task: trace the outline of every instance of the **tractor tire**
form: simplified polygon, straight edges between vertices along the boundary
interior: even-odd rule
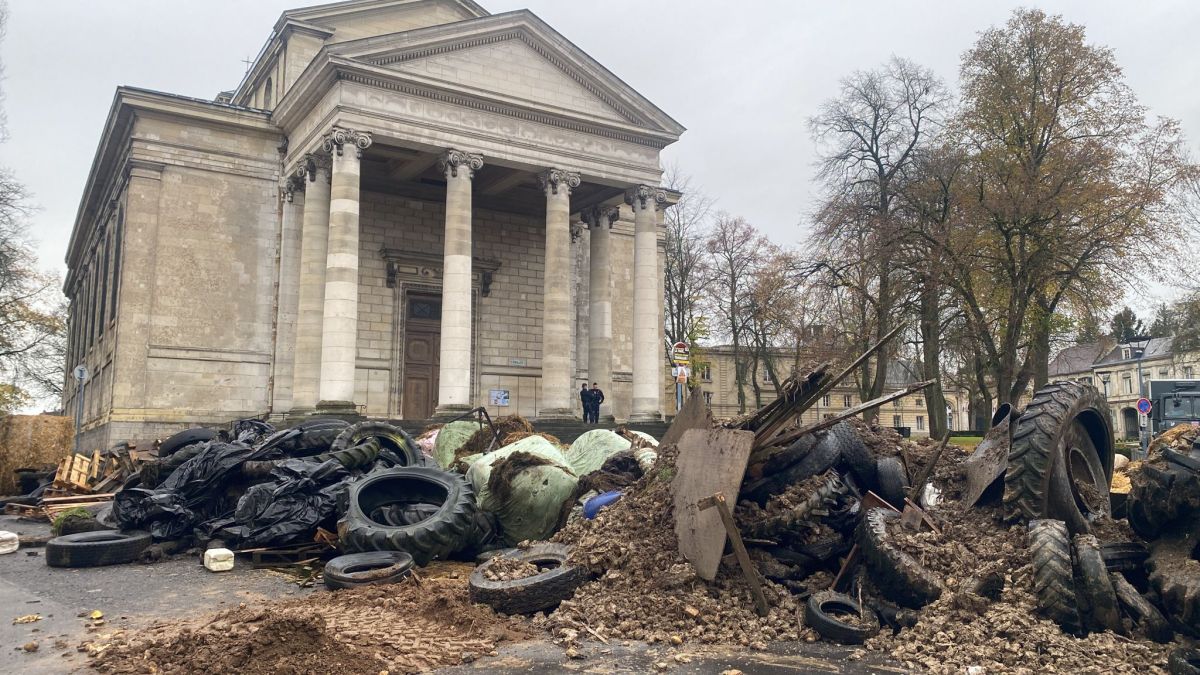
[[[1034,520],[1029,523],[1027,539],[1033,567],[1033,590],[1037,600],[1037,608],[1040,613],[1056,622],[1066,633],[1079,634],[1083,631],[1078,607],[1072,565],[1070,538],[1065,523],[1055,520]]]
[[[381,450],[390,450],[403,462],[402,466],[423,466],[423,460],[420,450],[413,439],[401,428],[382,422],[367,421],[345,428],[332,443],[331,452],[343,451],[359,445],[369,439],[375,440]]]
[[[937,599],[942,593],[943,585],[939,578],[924,567],[913,557],[891,544],[887,530],[888,523],[899,518],[899,514],[882,508],[872,508],[867,511],[858,529],[858,542],[864,561],[873,581],[885,597],[905,607],[919,609]]]
[[[1131,619],[1137,629],[1150,639],[1159,643],[1168,643],[1174,638],[1174,632],[1169,623],[1159,610],[1148,600],[1138,592],[1120,573],[1110,572],[1109,576],[1114,588],[1121,608]]]
[[[294,458],[303,458],[328,452],[339,435],[350,426],[348,422],[334,418],[315,418],[301,423],[289,429],[279,431],[264,440],[260,446],[262,450],[276,450],[285,457]]]
[[[476,527],[475,518],[478,509],[470,483],[461,475],[426,467],[406,467],[374,473],[352,484],[347,494],[347,511],[338,524],[339,537],[343,550],[350,552],[383,551],[404,551],[412,555],[418,565],[423,566],[435,558],[444,558],[468,545]],[[379,508],[399,504],[437,504],[439,508],[429,517],[412,524],[392,525],[372,519],[371,515]]]
[[[903,509],[905,505],[905,500],[910,483],[905,465],[899,457],[887,457],[879,460],[877,467],[878,484],[880,492],[879,496],[897,509]]]
[[[1168,617],[1195,634],[1200,635],[1200,562],[1193,557],[1193,549],[1196,545],[1196,538],[1183,535],[1163,539],[1154,544],[1148,561],[1150,585],[1161,599],[1161,605]]]
[[[1120,634],[1124,634],[1117,597],[1101,554],[1098,541],[1094,535],[1076,535],[1073,541],[1076,560],[1078,565],[1080,585],[1087,598],[1090,609],[1090,617],[1101,630],[1108,630]]]
[[[217,431],[207,428],[193,428],[176,433],[161,442],[158,449],[158,457],[164,458],[187,446],[213,440],[217,437]]]
[[[1090,533],[1090,520],[1109,511],[1109,485],[1112,477],[1114,449],[1111,414],[1105,398],[1094,387],[1074,382],[1058,382],[1040,389],[1017,421],[1004,480],[1004,504],[1006,515],[1010,520],[1056,519],[1064,521],[1072,534]]]
[[[836,444],[843,464],[858,482],[863,491],[875,490],[877,486],[876,469],[876,459],[860,438],[855,427],[848,422],[843,421],[833,427],[826,436],[826,442]]]
[[[121,532],[114,530],[102,530],[61,536],[50,540],[45,546],[45,557],[47,565],[51,567],[76,568],[121,564],[135,561],[152,542],[151,534],[144,532]]]

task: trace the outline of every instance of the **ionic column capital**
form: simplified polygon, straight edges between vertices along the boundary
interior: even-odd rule
[[[611,229],[613,225],[619,218],[619,209],[616,207],[595,206],[582,210],[581,219],[591,228],[598,228],[602,225],[606,224]]]
[[[538,175],[539,183],[548,196],[559,194],[560,187],[565,190],[565,194],[569,195],[572,189],[578,187],[581,183],[580,173],[552,168],[544,171]]]
[[[451,148],[446,150],[439,163],[447,179],[458,177],[460,167],[466,170],[466,178],[472,179],[475,171],[480,169],[484,166],[483,156]]]
[[[300,178],[302,182],[306,177],[308,182],[316,182],[318,170],[324,170],[327,182],[330,178],[331,170],[331,155],[323,153],[307,153],[294,172],[294,176]]]
[[[370,147],[373,141],[370,133],[338,127],[334,127],[331,131],[322,137],[322,146],[325,151],[331,153],[336,152],[337,156],[342,156],[345,144],[351,144],[356,150],[356,157],[361,158],[362,151]]]
[[[665,208],[667,205],[667,196],[665,191],[660,187],[644,185],[638,185],[627,190],[625,196],[625,202],[635,208],[647,209],[648,208]]]

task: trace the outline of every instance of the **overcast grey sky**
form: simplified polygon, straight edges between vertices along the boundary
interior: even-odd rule
[[[953,85],[961,56],[983,28],[1003,23],[1015,6],[1036,6],[1086,26],[1090,41],[1113,48],[1133,90],[1152,113],[1181,119],[1193,150],[1200,148],[1200,55],[1195,46],[1200,26],[1200,4],[1193,0],[988,2],[957,0],[857,0],[849,3],[826,0],[605,0],[478,0],[491,12],[528,8],[690,129],[667,152],[722,209],[745,217],[779,243],[792,244],[800,239],[813,196],[814,150],[804,123],[822,101],[835,94],[838,80],[853,70],[877,66],[894,54],[922,62]],[[205,98],[235,87],[245,69],[242,60],[257,54],[282,10],[316,3],[299,0],[10,0],[8,35],[2,49],[10,140],[0,146],[0,163],[14,168],[42,206],[33,223],[44,265],[62,272],[66,243],[115,86],[131,85]]]

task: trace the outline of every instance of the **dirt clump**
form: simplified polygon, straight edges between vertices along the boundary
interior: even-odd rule
[[[560,439],[549,433],[526,431],[514,431],[502,436],[501,447],[510,445],[530,436],[540,436],[560,448],[565,446]]]
[[[615,454],[607,459],[599,470],[580,477],[576,493],[577,497],[592,491],[600,493],[625,489],[641,478],[644,472],[632,451],[624,451]]]
[[[593,520],[574,520],[552,538],[556,541],[573,545],[571,562],[589,569],[599,577],[581,587],[551,615],[533,618],[534,626],[544,626],[566,643],[593,631],[598,635],[658,643],[717,643],[763,646],[770,640],[799,640],[803,631],[797,621],[798,603],[784,587],[767,581],[763,588],[771,608],[767,617],[758,617],[748,588],[736,570],[720,569],[713,584],[699,579],[694,568],[679,554],[675,532],[670,481],[674,474],[676,449],[662,447],[655,467],[627,490],[624,498],[600,512]]]
[[[501,504],[512,495],[512,481],[524,470],[539,466],[554,465],[553,461],[544,457],[530,453],[517,451],[493,463],[487,485],[488,489]]]
[[[483,606],[469,604],[465,575],[460,578],[411,578],[399,584],[315,593],[302,599],[248,604],[185,623],[158,624],[132,632],[117,631],[82,647],[95,655],[91,666],[103,673],[138,673],[235,672],[244,673],[377,672],[413,673],[462,663],[494,651],[498,642],[529,637],[531,629],[517,619],[502,619]]]
[[[496,449],[502,446],[503,439],[514,433],[533,433],[533,425],[521,415],[512,415],[498,418],[494,421],[495,433],[493,433],[492,426],[484,425],[469,438],[455,453],[455,461],[469,456],[486,452],[489,448]],[[493,440],[497,444],[492,447]]]
[[[511,558],[499,557],[483,571],[483,576],[490,581],[509,581],[527,578],[540,574],[542,570],[536,565],[530,562]]]

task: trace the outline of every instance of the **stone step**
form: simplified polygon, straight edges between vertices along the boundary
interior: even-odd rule
[[[582,434],[592,429],[603,428],[613,430],[622,425],[611,424],[601,424],[597,425],[585,424],[581,421],[568,421],[538,422],[533,422],[536,431],[553,435],[565,444],[570,444]],[[646,433],[657,439],[661,438],[669,426],[667,422],[645,423],[623,425],[628,429]],[[411,435],[417,435],[423,429],[437,420],[388,420],[391,424],[401,427]]]

